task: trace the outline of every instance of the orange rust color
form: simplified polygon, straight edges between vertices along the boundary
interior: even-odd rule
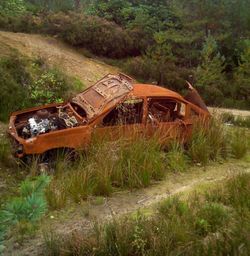
[[[15,112],[11,114],[8,131],[13,141],[13,145],[17,157],[22,157],[26,155],[41,154],[53,149],[63,148],[78,149],[86,149],[91,142],[94,136],[107,137],[112,140],[116,140],[121,136],[132,139],[136,136],[146,135],[146,138],[158,133],[161,143],[166,143],[169,139],[178,137],[185,141],[191,134],[193,122],[198,119],[206,118],[210,115],[201,99],[196,90],[190,88],[194,95],[187,100],[179,94],[173,91],[154,85],[133,83],[133,80],[127,76],[122,74],[117,75],[108,75],[86,90],[77,96],[70,102],[59,104],[51,104],[40,107],[31,108],[27,110]],[[59,130],[55,130],[32,137],[28,138],[22,137],[18,131],[18,127],[24,123],[39,110],[58,111],[56,110],[61,107],[67,108],[70,114],[74,113],[74,117],[78,120],[78,125],[75,127],[68,127]],[[141,121],[132,123],[108,125],[104,125],[105,118],[121,104],[124,104],[134,100],[138,100],[141,107],[141,112],[136,114]],[[179,116],[175,120],[165,121],[152,117],[151,108],[153,109],[153,102],[159,100],[176,104]],[[75,104],[79,107],[84,108],[86,116],[75,112],[71,104]],[[185,107],[181,111],[180,107]]]

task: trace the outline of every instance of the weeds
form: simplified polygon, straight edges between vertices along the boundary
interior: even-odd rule
[[[221,118],[224,123],[230,124],[240,127],[250,128],[250,116],[242,117],[244,116],[234,116],[233,114],[226,112],[222,114],[221,113]]]
[[[231,152],[234,158],[235,157],[237,159],[243,158],[246,153],[247,153],[248,147],[248,140],[247,135],[245,130],[238,129],[231,132],[231,141],[230,139]]]
[[[10,160],[11,154],[11,150],[10,143],[7,139],[3,138],[1,138],[0,141],[0,163],[4,164],[2,165],[9,167],[7,166],[13,165]]]
[[[166,155],[166,160],[168,169],[175,172],[182,172],[186,170],[187,169],[189,160],[183,148],[179,143],[175,142],[173,142],[170,146]]]
[[[118,220],[114,219],[109,223],[102,226],[97,226],[93,234],[88,236],[77,233],[61,239],[48,239],[49,233],[46,237],[47,250],[54,255],[60,255],[66,252],[74,252],[74,255],[184,255],[221,255],[239,254],[246,255],[250,248],[249,237],[250,226],[249,225],[249,218],[250,206],[248,198],[250,190],[250,174],[243,174],[232,178],[214,189],[207,190],[206,194],[191,194],[189,198],[185,200],[177,196],[166,200],[160,204],[158,213],[147,218],[139,212],[135,217],[128,216]],[[245,214],[241,214],[243,209]]]

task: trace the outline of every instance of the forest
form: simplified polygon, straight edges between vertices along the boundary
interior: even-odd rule
[[[8,31],[44,34],[55,36],[77,48],[84,48],[89,56],[101,58],[107,62],[120,67],[122,71],[134,77],[139,81],[153,83],[173,89],[180,92],[185,89],[185,81],[191,82],[202,95],[208,105],[246,109],[250,109],[250,0],[113,0],[8,0],[0,0],[0,29]]]

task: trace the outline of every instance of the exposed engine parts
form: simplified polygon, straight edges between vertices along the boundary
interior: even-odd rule
[[[21,121],[19,125],[17,125],[18,131],[19,129],[19,134],[25,139],[34,137],[40,134],[42,134],[57,130],[68,128],[71,128],[79,125],[79,122],[75,116],[71,109],[66,106],[62,106],[64,107],[57,107],[49,111],[45,109],[34,112],[34,115],[33,115],[26,119],[26,121]]]
[[[53,117],[50,119],[41,119],[34,117],[28,119],[28,124],[23,128],[22,133],[24,137],[34,137],[40,134],[45,133],[49,131],[57,130],[58,128],[55,117]]]

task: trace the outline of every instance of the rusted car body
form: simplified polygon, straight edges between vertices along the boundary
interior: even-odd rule
[[[190,91],[186,99],[175,92],[155,85],[139,84],[134,83],[131,78],[123,74],[109,74],[89,88],[74,97],[71,101],[64,103],[46,105],[12,113],[10,119],[8,131],[12,139],[15,155],[20,158],[26,155],[42,154],[53,149],[63,148],[76,149],[86,149],[95,136],[106,137],[111,140],[117,140],[122,136],[129,139],[139,136],[151,137],[158,132],[160,142],[165,143],[172,138],[177,137],[183,141],[187,140],[192,130],[192,126],[195,120],[209,116],[209,113],[204,103],[194,88],[189,84]]]

